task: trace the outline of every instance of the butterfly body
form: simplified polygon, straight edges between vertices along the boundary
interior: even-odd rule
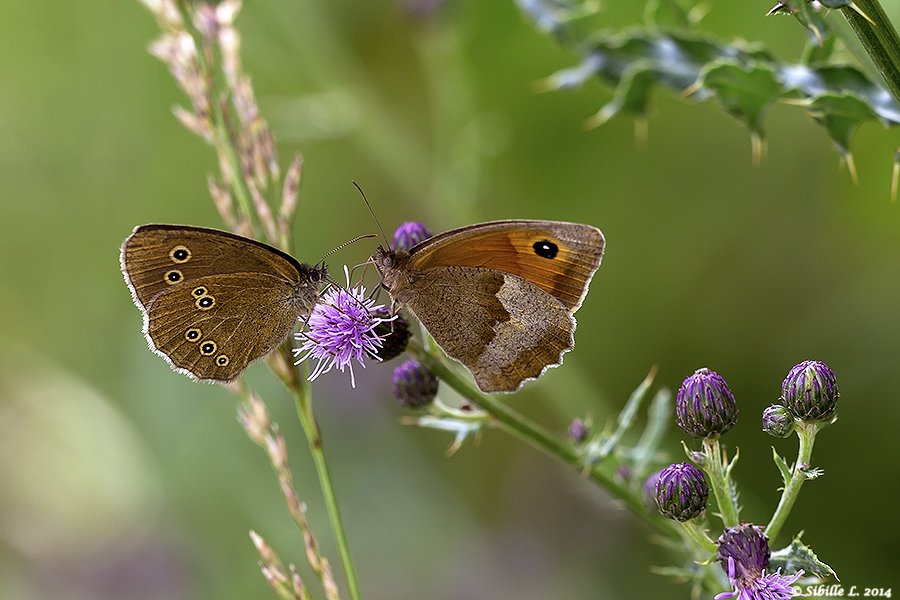
[[[144,333],[152,350],[165,358],[174,369],[200,380],[226,382],[235,380],[251,362],[267,354],[285,339],[300,316],[310,313],[316,301],[319,283],[327,274],[326,267],[301,264],[288,254],[260,242],[218,230],[179,225],[145,225],[136,228],[122,246],[120,257],[121,267],[135,304],[144,315]]]
[[[587,292],[589,282],[600,263],[605,245],[602,233],[592,226],[571,223],[521,220],[484,223],[450,231],[431,238],[404,252],[378,248],[372,257],[395,306],[404,305],[412,311],[446,353],[466,366],[472,373],[480,389],[486,392],[515,392],[524,381],[539,377],[547,368],[561,363],[563,354],[574,346],[575,312],[580,306]]]

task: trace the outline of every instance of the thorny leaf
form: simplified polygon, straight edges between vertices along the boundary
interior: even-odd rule
[[[598,126],[621,113],[643,118],[648,111],[653,91],[659,86],[682,97],[699,102],[712,100],[746,126],[755,140],[764,139],[764,122],[768,109],[777,101],[803,106],[813,119],[824,127],[841,156],[852,166],[849,142],[860,125],[874,120],[890,128],[900,124],[900,106],[884,87],[855,66],[826,63],[833,55],[834,38],[823,21],[802,2],[782,3],[775,9],[804,17],[820,49],[806,52],[803,61],[794,63],[781,60],[763,46],[740,41],[729,42],[695,30],[688,10],[672,13],[673,2],[667,3],[667,11],[663,12],[656,0],[649,2],[645,15],[648,25],[618,32],[600,31],[595,23],[592,30],[583,26],[584,4],[573,0],[518,0],[519,8],[539,26],[581,56],[580,65],[555,72],[543,82],[543,88],[551,90],[576,89],[595,76],[614,89],[614,97],[589,120],[589,125]],[[842,0],[832,0],[836,8],[853,4]]]

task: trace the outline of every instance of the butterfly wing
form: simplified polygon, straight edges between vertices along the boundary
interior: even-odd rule
[[[151,349],[161,355],[177,370],[198,379],[225,382],[233,380],[253,361],[265,355],[281,343],[289,334],[304,310],[303,302],[285,301],[291,290],[279,277],[264,273],[242,273],[199,277],[186,284],[164,290],[155,296],[146,310],[144,331]]]
[[[515,392],[525,380],[539,377],[546,368],[560,364],[564,353],[573,347],[575,323],[573,314],[580,306],[586,294],[590,280],[600,263],[605,245],[602,233],[592,226],[570,223],[539,221],[497,221],[456,229],[434,237],[412,248],[408,254],[395,253],[386,258],[387,251],[380,250],[375,257],[394,301],[405,304],[419,319],[446,353],[466,366],[472,373],[481,390],[487,392]]]
[[[291,331],[298,317],[311,311],[316,301],[319,281],[327,272],[324,266],[303,265],[284,252],[251,239],[218,230],[176,225],[145,225],[136,228],[123,244],[120,257],[121,267],[134,301],[144,314],[144,332],[151,349],[162,356],[177,370],[198,379],[224,382],[233,380],[254,360],[264,355],[280,344]]]
[[[600,264],[605,247],[605,238],[598,228],[588,225],[564,222],[516,220],[483,223],[452,230],[428,239],[410,250],[409,270],[422,271],[432,268],[452,266],[465,266],[497,270],[524,278],[560,301],[572,314],[578,309],[587,293],[590,281]]]
[[[213,273],[268,273],[290,281],[302,281],[305,266],[286,253],[258,241],[215,229],[175,225],[152,224],[137,227],[122,245],[120,259],[122,270],[136,305],[143,310],[157,294],[175,285]]]
[[[418,289],[406,303],[447,355],[459,361],[470,370],[479,388],[485,392],[514,392],[527,380],[539,377],[547,368],[561,363],[562,354],[573,347],[574,321],[561,303],[521,277],[492,270],[455,267],[438,267],[423,272],[413,279]]]

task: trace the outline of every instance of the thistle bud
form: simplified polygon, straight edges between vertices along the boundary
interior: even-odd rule
[[[399,314],[395,315],[392,320],[389,308],[382,306],[372,311],[373,316],[382,320],[372,329],[375,335],[381,338],[382,344],[376,351],[377,357],[383,361],[387,361],[397,357],[404,352],[412,335],[407,321]]]
[[[590,431],[586,423],[581,418],[575,418],[571,423],[568,429],[568,437],[576,443],[581,443],[585,441],[589,435]]]
[[[677,463],[669,466],[660,473],[656,488],[656,503],[661,513],[668,518],[682,522],[692,519],[700,515],[707,505],[708,496],[710,491],[703,472],[688,463]]]
[[[417,222],[405,222],[400,225],[394,233],[393,239],[391,243],[391,250],[397,250],[408,251],[409,249],[432,236],[432,234],[424,224]]]
[[[685,379],[678,393],[676,403],[677,425],[688,435],[695,438],[714,439],[726,432],[737,422],[737,412],[734,397],[724,379],[716,373],[706,368],[700,368],[692,375]]]
[[[401,406],[412,408],[420,408],[430,403],[436,395],[438,387],[438,379],[430,370],[416,360],[408,360],[396,368],[393,372],[391,380],[393,394],[398,400]]]
[[[836,411],[836,404],[840,395],[834,374],[822,361],[805,361],[792,368],[782,386],[783,395],[781,400],[785,407],[790,410],[793,415],[804,421],[819,421],[830,420]]]
[[[785,438],[791,434],[795,426],[794,416],[788,409],[783,406],[775,404],[770,406],[765,409],[762,415],[762,427],[763,431],[774,437]]]

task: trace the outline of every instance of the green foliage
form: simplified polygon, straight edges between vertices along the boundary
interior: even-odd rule
[[[773,459],[775,463],[778,468],[782,478],[783,484],[786,486],[790,480],[792,475],[791,469],[788,465],[784,458],[781,457],[773,446]]]
[[[818,559],[814,552],[800,541],[800,534],[792,540],[790,545],[780,550],[771,552],[770,565],[772,569],[780,568],[784,571],[793,573],[802,569],[805,573],[825,577],[832,576],[838,579],[836,574],[832,568]]]
[[[614,96],[589,122],[595,127],[622,113],[640,117],[646,116],[653,92],[659,85],[682,97],[699,102],[711,100],[747,127],[755,141],[764,139],[764,121],[769,108],[777,101],[805,106],[809,115],[826,129],[837,151],[852,165],[850,142],[858,126],[873,120],[889,128],[900,124],[900,106],[884,86],[868,77],[859,67],[832,63],[836,38],[819,14],[803,9],[796,12],[797,18],[816,35],[816,44],[805,53],[802,62],[787,62],[778,58],[761,44],[723,40],[697,30],[694,15],[674,2],[650,2],[645,13],[646,25],[620,32],[603,32],[574,25],[584,20],[585,5],[547,0],[518,0],[523,12],[582,57],[577,67],[557,71],[544,82],[549,90],[574,89],[595,76],[614,88]],[[791,11],[786,5],[780,4],[772,12]]]

